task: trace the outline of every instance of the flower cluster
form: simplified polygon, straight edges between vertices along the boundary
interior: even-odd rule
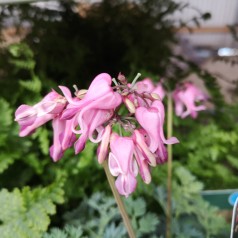
[[[164,96],[164,92],[161,85],[154,86],[150,79],[146,79],[140,82],[136,83],[137,77],[130,85],[124,75],[119,74],[118,80],[112,79],[110,75],[106,73],[102,73],[95,78],[87,90],[76,90],[75,95],[72,95],[69,89],[63,86],[59,86],[63,96],[54,91],[51,92],[38,103],[34,106],[22,105],[16,110],[15,119],[20,124],[20,136],[24,137],[31,134],[40,126],[51,120],[52,122],[54,134],[53,139],[53,144],[50,148],[50,154],[53,160],[57,161],[62,158],[65,150],[74,145],[74,149],[76,154],[80,153],[84,148],[87,140],[99,144],[97,152],[98,161],[101,165],[108,157],[108,163],[109,169],[112,175],[117,177],[115,184],[117,189],[121,195],[127,196],[135,190],[137,182],[136,177],[138,172],[145,183],[150,183],[151,179],[150,168],[167,161],[167,151],[165,145],[178,143],[179,141],[174,137],[166,139],[164,135],[163,128],[165,116],[164,106],[161,100]],[[126,114],[119,113],[122,107],[127,107]],[[116,84],[112,87],[112,81]]]

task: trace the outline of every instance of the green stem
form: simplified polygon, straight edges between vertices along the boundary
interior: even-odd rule
[[[171,238],[171,222],[172,218],[171,213],[171,209],[172,191],[172,144],[168,145],[168,161],[167,166],[168,170],[167,181],[167,205],[166,224],[166,238]],[[172,135],[173,125],[173,111],[172,96],[169,92],[168,96],[167,115],[167,136],[169,139]]]
[[[135,234],[133,229],[129,218],[122,200],[121,197],[118,192],[115,186],[115,182],[114,179],[109,170],[108,165],[106,161],[104,161],[103,164],[104,169],[110,186],[115,199],[122,217],[127,230],[128,234],[130,238],[136,238]]]

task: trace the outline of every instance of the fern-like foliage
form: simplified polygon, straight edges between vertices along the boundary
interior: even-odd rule
[[[35,93],[39,93],[41,90],[42,84],[40,80],[36,75],[32,75],[32,78],[31,79],[26,81],[27,80],[19,80],[20,85],[24,88]]]
[[[21,191],[17,187],[11,192],[6,189],[2,189],[0,192],[0,202],[1,206],[0,221],[1,221],[0,230],[1,238],[38,238],[42,237],[42,233],[47,230],[50,220],[49,215],[52,215],[56,213],[56,205],[54,204],[59,204],[63,202],[63,198],[62,181],[53,184],[47,187],[43,188],[37,188],[32,190],[28,187],[24,187]]]
[[[137,238],[138,237],[144,237],[144,235],[150,235],[150,238],[155,233],[157,229],[159,224],[159,220],[157,215],[153,213],[149,212],[147,212],[146,204],[145,200],[141,198],[133,199],[130,197],[126,199],[124,199],[127,210],[131,217],[132,224],[135,230]]]
[[[15,71],[24,70],[28,72],[29,72],[30,78],[29,80],[19,80],[19,84],[25,89],[34,93],[38,93],[40,92],[42,88],[42,84],[40,79],[39,78],[35,73],[35,65],[34,54],[32,50],[31,50],[29,46],[23,43],[18,43],[9,46],[9,51],[12,57],[10,61],[11,64],[14,65]]]
[[[81,226],[76,227],[74,226],[66,225],[64,229],[60,230],[62,229],[55,228],[51,229],[49,233],[45,233],[43,237],[44,238],[88,238],[87,236],[83,236],[83,230]]]
[[[21,69],[32,70],[35,68],[34,54],[33,52],[27,44],[21,43],[18,43],[10,45],[8,49],[13,58],[10,61],[11,63],[15,65],[15,70],[17,71]]]
[[[106,196],[104,193],[95,193],[89,199],[85,199],[80,205],[79,207],[72,211],[65,214],[66,223],[69,228],[74,230],[73,226],[74,227],[81,228],[82,232],[78,232],[82,237],[107,238],[115,237],[119,238],[123,238],[127,237],[125,228],[117,206],[115,202],[114,198]],[[158,218],[154,213],[146,212],[146,203],[143,198],[135,199],[129,198],[125,200],[125,204],[133,226],[136,233],[136,237],[153,237],[156,233],[158,226],[159,222]],[[46,234],[44,238],[71,238],[71,236],[67,234],[65,228],[61,230],[57,229],[52,230]]]
[[[33,153],[31,148],[32,146],[32,139],[30,138],[26,138],[25,137],[23,141],[18,135],[18,128],[17,124],[13,122],[13,110],[10,104],[4,99],[0,98],[0,131],[0,174],[6,171],[9,167],[11,165],[17,160],[21,160],[23,161],[35,170],[38,174],[42,173],[44,166],[44,162],[40,161],[36,153]],[[41,128],[34,134],[33,138],[38,140],[41,151],[44,155],[48,155],[49,145],[48,131],[44,128]]]
[[[201,195],[200,195],[203,188],[203,184],[197,180],[195,176],[191,174],[188,170],[183,167],[177,167],[174,172],[174,177],[172,186],[173,190],[172,199],[172,212],[173,216],[172,227],[172,233],[177,237],[189,238],[194,237],[199,238],[208,237],[226,237],[228,233],[228,226],[224,218],[218,215],[218,208],[210,205],[209,203],[202,199]],[[155,200],[159,202],[166,215],[166,209],[167,197],[166,188],[162,186],[157,188],[154,194]],[[226,232],[226,235],[222,234]]]
[[[204,126],[198,126],[191,134],[187,135],[187,138],[184,138],[183,143],[180,148],[176,148],[181,151],[180,158],[186,152],[188,158],[184,162],[190,170],[200,179],[206,181],[207,188],[212,188],[210,189],[218,188],[220,189],[230,187],[230,188],[235,187],[238,182],[237,174],[238,168],[237,156],[238,150],[237,146],[238,142],[238,126],[233,126],[232,130],[225,130],[220,128],[214,124]]]
[[[9,148],[7,144],[7,140],[9,136],[10,131],[12,124],[12,110],[8,102],[5,100],[1,98],[0,99],[0,116],[1,114],[0,121],[0,173],[4,172],[9,166],[10,165],[14,162],[17,157],[17,155],[15,151],[9,150]]]

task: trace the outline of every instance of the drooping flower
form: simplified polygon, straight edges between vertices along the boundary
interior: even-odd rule
[[[191,115],[192,118],[196,118],[198,114],[198,111],[205,110],[206,106],[205,105],[201,105],[197,106],[196,103],[199,102],[207,100],[207,95],[200,90],[197,86],[190,82],[185,82],[183,85],[178,87],[173,93],[173,97],[175,104],[175,111],[176,115],[182,118],[184,118],[190,115]]]
[[[110,74],[102,73],[97,76],[93,81],[90,86],[82,100],[77,100],[73,99],[70,92],[66,87],[60,86],[60,88],[64,94],[67,99],[69,103],[67,107],[62,114],[61,119],[69,119],[75,116],[75,119],[78,123],[80,130],[76,133],[81,135],[75,144],[75,152],[76,154],[83,150],[85,146],[87,139],[90,139],[92,142],[97,143],[101,141],[103,129],[104,129],[103,124],[110,119],[113,114],[113,110],[119,106],[122,101],[122,97],[118,92],[114,92],[111,86],[112,80]],[[96,139],[92,136],[97,132],[97,137]]]
[[[173,144],[178,143],[178,142],[177,138],[173,137],[169,138],[170,139],[165,139],[163,130],[164,120],[164,107],[161,101],[157,100],[152,103],[151,108],[139,107],[136,110],[135,116],[139,123],[146,132],[148,134],[150,143],[149,144],[149,148],[152,153],[155,153],[158,148],[159,148],[160,144],[160,143],[169,144]]]
[[[109,169],[112,175],[117,177],[115,184],[117,189],[120,194],[125,196],[127,197],[135,190],[137,183],[136,177],[138,173],[138,167],[136,162],[133,158],[134,145],[133,140],[132,138],[128,137],[121,137],[119,136],[115,133],[113,133],[111,137],[110,143],[110,147],[111,151],[109,154],[109,159],[108,166],[109,164]]]
[[[66,102],[65,98],[53,90],[52,91],[44,97],[41,101],[33,106],[23,105],[22,105],[16,110],[15,115],[15,121],[19,122],[20,127],[20,131],[19,135],[22,137],[26,136],[34,132],[36,128],[40,127],[41,126],[50,120],[51,120],[58,116],[63,110],[66,104]]]
[[[109,110],[114,109],[121,104],[122,100],[121,96],[118,92],[114,92],[111,86],[112,80],[111,76],[110,75],[106,73],[102,73],[95,77],[85,95],[83,99],[81,100],[74,100],[71,95],[70,91],[65,87],[64,86],[60,86],[60,88],[67,99],[69,103],[69,104],[62,114],[61,119],[67,119],[71,118],[80,111],[82,116],[83,113],[88,110],[93,109],[107,109]]]

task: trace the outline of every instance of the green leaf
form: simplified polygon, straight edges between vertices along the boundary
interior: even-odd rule
[[[4,172],[10,165],[14,163],[14,161],[18,158],[18,154],[13,152],[0,152],[0,173]]]
[[[158,225],[159,223],[158,217],[154,214],[150,213],[148,213],[142,217],[139,221],[139,229],[141,233],[149,233],[154,231]]]
[[[62,182],[57,182],[45,188],[37,188],[32,190],[28,187],[24,187],[21,191],[17,188],[10,192],[3,188],[0,193],[0,203],[2,204],[1,208],[0,219],[1,222],[0,229],[1,238],[36,238],[41,237],[43,232],[47,230],[50,220],[49,215],[55,214],[56,210],[55,203],[63,203],[63,191],[60,185]]]
[[[41,150],[44,155],[48,155],[49,153],[49,143],[50,145],[49,137],[49,133],[47,129],[48,128],[43,127],[39,127],[41,128],[38,128],[36,132],[35,132],[33,137],[36,138],[38,138],[39,144]]]
[[[136,217],[138,217],[143,216],[146,212],[146,205],[145,201],[141,198],[135,199],[137,200],[132,200],[132,198],[130,197],[124,200],[126,205],[127,210]]]
[[[3,130],[5,126],[6,127],[7,127],[11,125],[13,120],[12,115],[13,110],[10,108],[10,104],[6,101],[4,99],[0,98],[0,125],[1,125],[0,129]]]
[[[19,80],[19,84],[24,88],[35,93],[39,93],[41,91],[42,85],[41,81],[40,80],[37,76],[33,76],[33,78],[32,79],[27,81],[23,80]]]

